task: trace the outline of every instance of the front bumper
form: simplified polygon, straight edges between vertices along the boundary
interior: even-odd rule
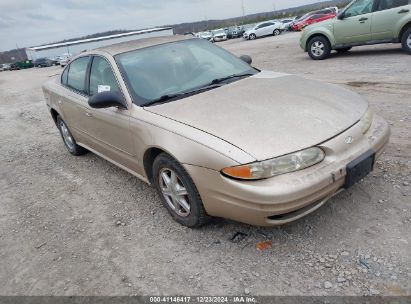
[[[390,132],[388,124],[380,117],[376,115],[370,129],[363,135],[359,123],[332,139],[318,145],[325,151],[326,157],[321,163],[297,172],[289,173],[258,181],[239,181],[225,177],[216,171],[191,165],[184,165],[197,187],[203,202],[206,211],[209,215],[226,218],[241,222],[259,226],[271,226],[283,224],[296,220],[316,210],[330,198],[342,190],[345,182],[346,165],[370,149],[376,152],[376,158],[380,155],[389,138]],[[344,141],[348,136],[352,136],[354,140],[350,145]]]
[[[227,37],[225,36],[223,37],[214,37],[214,41],[218,42],[227,40]]]

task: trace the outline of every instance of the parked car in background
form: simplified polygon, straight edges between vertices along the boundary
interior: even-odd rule
[[[242,31],[242,27],[241,27],[236,26],[228,28],[227,32],[227,37],[228,39],[232,39],[242,37],[243,33]]]
[[[34,66],[37,67],[49,67],[53,65],[53,61],[51,59],[47,58],[39,58],[34,61]]]
[[[250,58],[240,58],[206,41],[182,36],[169,36],[141,39],[104,47],[83,53],[72,61],[59,78],[50,79],[43,87],[47,107],[61,134],[63,143],[71,154],[79,155],[92,151],[156,188],[159,198],[172,217],[180,224],[190,227],[197,227],[205,223],[210,216],[222,217],[254,225],[271,226],[288,223],[315,211],[340,191],[351,187],[372,171],[376,160],[382,153],[391,133],[385,120],[372,112],[366,100],[357,94],[344,88],[297,76],[268,71],[261,71],[249,65]]]
[[[293,25],[294,19],[283,19],[279,21],[282,23],[282,27],[281,29],[286,31],[290,30],[292,25]]]
[[[225,30],[221,29],[217,30],[216,30],[212,32],[213,36],[214,43],[215,42],[223,41],[227,40],[227,35]]]
[[[9,71],[10,69],[10,64],[0,64],[0,71]]]
[[[293,30],[293,25],[302,21],[313,15],[317,14],[324,15],[334,14],[337,15],[338,11],[338,7],[329,7],[331,8],[326,8],[319,10],[309,12],[301,16],[296,16],[294,19],[292,24],[291,25],[291,30]]]
[[[292,29],[295,31],[300,31],[307,26],[312,24],[327,20],[336,17],[336,13],[334,12],[333,12],[329,14],[317,14],[311,15],[300,21],[294,24],[293,23]]]
[[[198,38],[204,39],[209,41],[212,42],[213,42],[213,36],[212,32],[208,31],[204,31],[206,32],[200,32],[195,35]]]
[[[66,53],[62,55],[60,60],[59,63],[61,67],[65,67],[70,61],[72,57],[72,54]]]
[[[338,18],[331,19],[308,27],[305,29],[300,41],[301,48],[308,53],[311,58],[315,60],[321,60],[328,57],[333,49],[339,52],[346,52],[355,46],[376,44],[383,43],[401,43],[403,48],[407,53],[411,54],[411,0],[356,0],[347,6],[344,10],[339,13]]]
[[[61,56],[56,56],[51,59],[52,60],[52,64],[56,66],[61,64],[60,63],[60,62],[62,58]]]
[[[21,68],[15,63],[11,63],[10,66],[10,71],[16,70],[20,70]]]
[[[253,40],[257,38],[272,35],[276,36],[281,34],[281,29],[283,25],[281,22],[273,21],[269,21],[265,22],[259,23],[258,24],[249,29],[243,34],[243,38],[249,40]]]

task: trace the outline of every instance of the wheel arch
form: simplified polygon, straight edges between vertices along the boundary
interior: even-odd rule
[[[400,43],[402,39],[402,35],[410,28],[411,28],[411,20],[410,20],[404,25],[403,25],[399,33],[398,37],[398,41],[400,41]]]
[[[152,146],[147,149],[144,153],[143,160],[144,171],[149,182],[151,183],[153,182],[153,178],[152,169],[154,161],[158,155],[162,154],[160,153],[165,153],[177,160],[178,159],[169,152],[162,148],[156,146]]]
[[[330,39],[326,34],[322,33],[314,33],[308,37],[305,45],[305,49],[306,53],[308,50],[308,46],[311,40],[316,37],[322,37],[326,39],[327,39],[327,40],[330,44],[330,45],[333,50],[333,45],[331,40]]]
[[[52,117],[55,124],[57,125],[57,116],[61,115],[53,108],[51,108],[50,111],[50,113]]]

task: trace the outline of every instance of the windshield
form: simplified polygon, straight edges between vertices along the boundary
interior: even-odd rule
[[[235,56],[219,47],[205,40],[199,39],[191,39],[176,42],[163,44],[151,47],[140,49],[115,56],[117,62],[133,98],[133,102],[140,106],[147,104],[166,95],[172,95],[186,92],[209,85],[214,80],[238,74],[254,74],[258,71]],[[236,78],[232,78],[230,81],[239,80]]]

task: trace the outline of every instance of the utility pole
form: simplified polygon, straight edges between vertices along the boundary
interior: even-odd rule
[[[242,23],[244,24],[245,10],[244,4],[244,0],[242,0]]]

